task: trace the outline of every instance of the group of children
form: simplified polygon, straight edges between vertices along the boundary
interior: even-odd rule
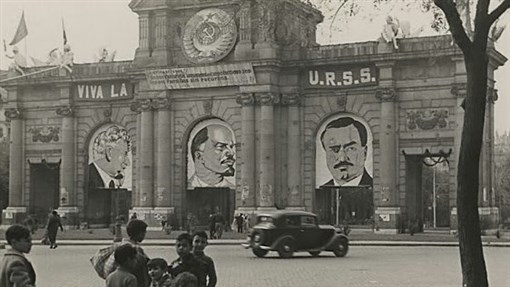
[[[106,277],[106,287],[216,287],[217,278],[213,259],[204,253],[208,238],[206,232],[198,231],[191,235],[187,233],[180,234],[176,240],[176,249],[178,257],[168,265],[164,258],[155,258],[149,259],[138,243],[144,240],[147,226],[143,221],[134,219],[129,222],[127,228],[129,239],[114,250],[114,257],[117,268]],[[27,287],[35,286],[36,276],[31,264],[23,254],[30,252],[32,244],[31,232],[23,225],[13,225],[6,230],[6,239],[11,248],[7,250],[1,263],[0,286]]]

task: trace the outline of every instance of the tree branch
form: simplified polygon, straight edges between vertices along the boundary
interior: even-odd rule
[[[461,20],[455,4],[452,0],[434,0],[435,5],[439,7],[444,13],[447,19],[452,35],[460,49],[465,53],[470,49],[472,43],[465,31]]]
[[[495,9],[490,13],[488,17],[489,23],[489,27],[508,9],[510,8],[510,0],[505,0]]]
[[[340,4],[336,10],[331,22],[330,26],[330,30],[331,29],[336,18],[338,14],[342,7],[346,4],[348,0],[343,0],[342,4],[341,2]]]

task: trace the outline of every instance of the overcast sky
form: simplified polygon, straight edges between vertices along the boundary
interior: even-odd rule
[[[135,50],[138,46],[138,22],[137,15],[130,10],[128,6],[129,0],[33,0],[29,1],[19,0],[0,0],[0,40],[5,40],[9,44],[13,37],[19,22],[23,10],[28,30],[28,37],[17,45],[23,54],[45,61],[49,51],[55,48],[62,48],[62,19],[63,19],[69,44],[71,44],[76,63],[92,62],[96,60],[102,47],[106,47],[111,51],[116,50],[116,60],[133,60]],[[358,21],[352,21],[344,32],[331,34],[329,24],[321,25],[318,35],[320,43],[341,43],[374,40],[378,37],[381,27],[384,22],[385,13],[380,13],[369,20],[362,18]],[[495,126],[498,132],[510,131],[510,78],[510,61],[496,72],[496,87],[499,91],[499,98],[496,104]],[[400,17],[405,20],[412,20],[412,30],[418,29],[418,22],[426,23],[427,15],[409,15],[409,13],[400,13],[393,11],[392,14]],[[506,30],[497,44],[498,50],[506,56],[510,58],[510,29]],[[7,69],[11,61],[5,57],[2,42],[0,48],[0,69]],[[11,54],[10,46],[7,53]]]

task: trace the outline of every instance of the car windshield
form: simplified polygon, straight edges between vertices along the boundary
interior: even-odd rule
[[[273,223],[273,218],[269,216],[259,216],[258,219],[258,223]]]

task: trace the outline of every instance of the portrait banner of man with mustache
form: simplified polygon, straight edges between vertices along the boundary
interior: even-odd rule
[[[131,141],[126,129],[114,124],[103,126],[96,131],[92,137],[89,147],[89,187],[98,188],[121,188],[132,189],[132,163]],[[120,173],[122,180],[116,180]]]
[[[372,171],[372,137],[370,131],[364,121],[353,116],[340,115],[327,122],[322,126],[317,135],[316,162],[316,183],[317,187],[326,186],[373,186]]]
[[[211,119],[200,123],[194,128],[190,134],[190,140],[188,144],[188,189],[198,187],[224,187],[235,188],[235,137],[231,128],[224,122],[218,119]]]

